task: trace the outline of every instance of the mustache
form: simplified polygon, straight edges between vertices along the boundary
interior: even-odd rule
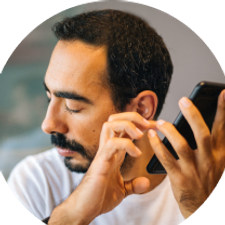
[[[74,140],[67,140],[64,134],[56,133],[58,134],[51,135],[51,143],[57,147],[65,149],[70,149],[68,150],[74,151],[79,153],[85,158],[90,159],[88,160],[93,159],[87,153],[87,152],[83,146]]]

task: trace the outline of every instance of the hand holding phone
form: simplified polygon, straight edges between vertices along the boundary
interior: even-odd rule
[[[178,156],[180,160],[176,160],[160,139],[155,131],[150,129],[149,132],[149,140],[153,150],[167,172],[170,182],[172,191],[177,202],[180,210],[185,219],[188,217],[198,209],[208,197],[214,189],[218,182],[225,168],[225,90],[223,90],[219,96],[215,119],[210,133],[209,127],[206,124],[201,114],[192,101],[187,98],[182,98],[179,102],[179,106],[183,115],[192,129],[196,142],[197,149],[193,151],[186,140],[171,123],[161,120],[156,122],[156,129],[165,135]]]
[[[225,88],[225,84],[206,82],[203,81],[196,85],[189,98],[199,110],[204,120],[210,131],[211,131],[213,122],[215,117],[217,106],[218,97],[221,91]],[[185,118],[181,112],[180,112],[173,124],[181,135],[186,139],[191,149],[195,150],[197,147],[193,132],[190,126]],[[155,155],[154,155],[149,163],[147,167],[147,171],[151,174],[165,174],[166,171]],[[177,159],[179,158],[175,150],[166,137],[165,137],[162,142],[174,157]]]

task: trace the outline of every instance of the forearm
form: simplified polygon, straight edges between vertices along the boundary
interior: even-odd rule
[[[50,225],[88,225],[92,220],[89,218],[85,218],[79,213],[76,214],[74,211],[73,213],[69,212],[73,209],[67,207],[63,204],[59,205],[61,206],[56,207],[53,211],[47,224]]]
[[[82,181],[76,189],[63,203],[58,206],[53,210],[47,225],[86,225],[90,224],[92,220],[94,220],[95,217],[99,215],[99,214],[96,209],[96,207],[89,207],[90,205],[89,199],[93,199],[94,194],[96,193],[95,191],[94,184],[88,182],[87,176],[86,174]],[[100,198],[100,197],[96,199],[98,203]],[[89,193],[91,192],[92,194]]]

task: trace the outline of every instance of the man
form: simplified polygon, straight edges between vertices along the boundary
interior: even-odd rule
[[[213,190],[223,172],[225,155],[224,129],[225,125],[225,90],[221,94],[218,101],[218,109],[211,135],[199,112],[187,98],[182,98],[179,103],[180,108],[193,130],[198,146],[197,151],[192,151],[184,139],[171,124],[162,120],[155,121],[161,111],[170,82],[173,68],[169,53],[161,37],[141,19],[129,14],[114,10],[102,10],[82,14],[75,17],[66,19],[53,27],[53,31],[59,40],[53,52],[44,82],[49,102],[47,113],[42,125],[42,130],[51,135],[51,139],[56,148],[38,155],[28,157],[15,168],[9,179],[9,184],[27,208],[38,218],[42,219],[51,216],[47,224],[178,224],[197,210]],[[168,176],[162,175],[151,175],[146,172],[146,167],[154,152],[167,171]],[[180,159],[177,162],[165,148],[154,130],[162,131],[174,147]]]

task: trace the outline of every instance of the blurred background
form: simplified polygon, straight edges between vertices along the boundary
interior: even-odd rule
[[[42,83],[52,51],[57,41],[51,30],[52,25],[65,17],[69,17],[90,10],[112,8],[130,12],[146,20],[163,38],[170,52],[174,66],[174,72],[171,85],[169,91],[163,110],[159,118],[162,118],[172,123],[179,111],[178,104],[178,100],[183,96],[188,96],[196,84],[203,80],[225,83],[224,75],[217,61],[208,48],[197,35],[196,35],[186,26],[171,16],[153,8],[139,4],[124,2],[111,1],[109,2],[100,2],[83,5],[69,9],[58,14],[41,24],[30,33],[20,44],[11,55],[1,75],[0,88],[0,171],[2,171],[5,178],[7,179],[12,168],[20,161],[27,156],[41,152],[51,148],[50,137],[41,131],[41,123],[45,116],[47,105],[47,98]]]

